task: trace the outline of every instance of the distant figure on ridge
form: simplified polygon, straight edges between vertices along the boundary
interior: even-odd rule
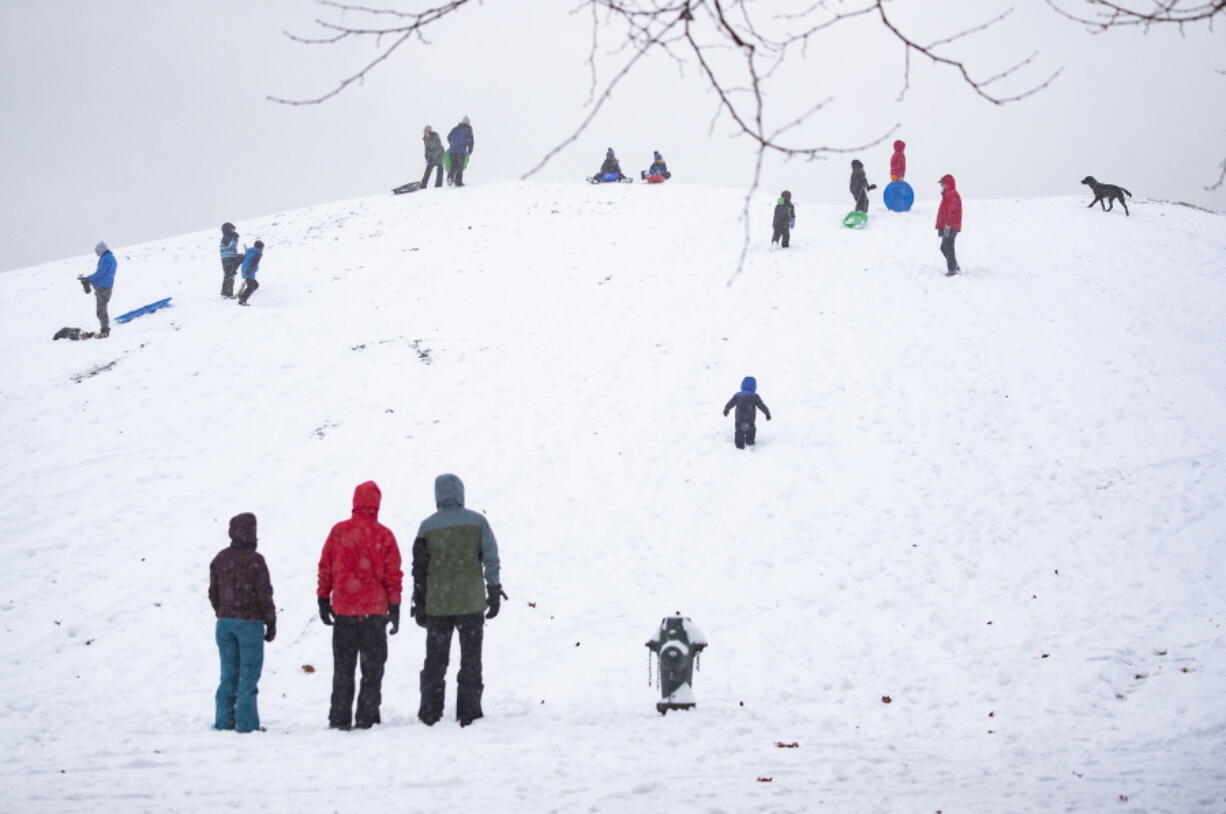
[[[773,227],[772,244],[781,243],[782,248],[789,248],[790,230],[795,226],[795,209],[790,191],[784,190],[781,194],[774,209],[772,223]]]
[[[868,183],[862,162],[854,158],[851,162],[852,171],[849,186],[850,191],[855,201],[855,211],[868,213],[869,203],[867,192],[876,189],[876,185]]]
[[[100,323],[100,331],[97,335],[98,339],[109,337],[109,323],[108,304],[111,298],[117,266],[117,260],[105,242],[101,240],[94,248],[95,253],[99,258],[95,272],[88,276],[78,276],[78,280],[81,281],[86,294],[91,293],[91,286],[96,299],[96,314]]]
[[[245,251],[241,264],[241,275],[243,279],[243,284],[238,296],[238,304],[242,306],[248,306],[248,300],[259,287],[256,277],[263,252],[264,244],[261,240],[256,240],[253,246]]]
[[[906,157],[904,152],[906,145],[902,140],[896,140],[893,144],[894,151],[891,157],[890,164],[890,178],[892,182],[904,179],[906,172]]]
[[[448,134],[447,172],[448,184],[457,187],[463,187],[463,174],[469,157],[474,151],[475,139],[469,118],[465,115],[460,122]]]
[[[653,183],[659,183],[672,177],[666,164],[659,151],[653,151],[653,162],[647,170],[641,172],[641,179]]]
[[[443,183],[443,162],[444,148],[439,134],[426,124],[423,131],[424,153],[426,167],[421,182],[421,189],[427,188],[431,170],[435,169],[435,187],[441,187]]]
[[[441,720],[445,704],[445,681],[453,631],[459,631],[460,665],[457,676],[456,716],[462,728],[483,716],[482,642],[484,622],[497,616],[503,596],[500,580],[500,561],[497,542],[485,515],[464,508],[464,486],[460,478],[450,473],[437,476],[434,487],[437,511],[421,523],[413,546],[412,565],[413,593],[412,611],[417,624],[426,629],[426,654],[420,677],[420,704],[418,718],[428,726]]]
[[[729,400],[723,411],[725,417],[735,407],[734,424],[734,444],[739,449],[744,449],[746,445],[754,446],[756,437],[756,411],[760,409],[765,414],[767,422],[771,420],[770,411],[756,392],[756,379],[750,375],[743,379],[740,391]]]
[[[239,236],[233,223],[226,222],[221,225],[222,235],[220,241],[219,253],[223,272],[223,281],[220,295],[224,298],[233,298],[234,279],[242,260],[242,256],[239,252]]]
[[[947,174],[940,179],[942,198],[935,225],[941,240],[941,251],[947,262],[947,271],[945,276],[953,276],[960,271],[955,254],[955,240],[962,227],[962,202],[952,175]]]
[[[377,520],[382,493],[372,480],[355,487],[351,519],[335,523],[326,540],[319,560],[317,597],[321,621],[332,627],[333,678],[329,720],[329,727],[346,731],[352,728],[367,729],[380,722],[381,688],[388,648],[387,634],[395,635],[399,628],[402,583],[401,556],[394,534]],[[355,684],[354,671],[360,660],[361,683],[355,714],[353,707]]]
[[[215,637],[219,652],[221,672],[216,696],[215,729],[246,733],[261,729],[257,703],[258,685],[262,670],[264,643],[274,641],[276,634],[276,612],[269,572],[264,558],[257,551],[257,521],[254,514],[242,513],[231,518],[229,524],[230,545],[217,554],[210,564],[209,598],[217,618]]]

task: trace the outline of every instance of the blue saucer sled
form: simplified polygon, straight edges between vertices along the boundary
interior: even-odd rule
[[[892,182],[886,186],[883,192],[883,202],[888,209],[895,212],[905,212],[910,210],[914,202],[914,192],[911,186],[902,180]]]

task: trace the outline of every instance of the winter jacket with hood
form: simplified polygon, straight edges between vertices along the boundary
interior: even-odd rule
[[[100,242],[95,250],[99,257],[95,272],[85,278],[96,288],[112,288],[117,268],[117,260],[104,242]]]
[[[867,194],[868,183],[862,162],[857,159],[851,161],[852,171],[850,179],[849,188],[852,195],[858,199],[863,195]]]
[[[487,585],[500,585],[500,562],[497,543],[489,523],[482,514],[464,508],[464,488],[461,479],[451,473],[436,477],[435,494],[438,511],[422,522],[414,543],[412,568],[415,604],[429,616],[448,616],[480,613],[486,610]]]
[[[248,512],[231,517],[229,526],[230,546],[217,554],[210,564],[209,599],[218,618],[260,620],[271,626],[275,625],[276,613],[269,571],[261,554],[257,553],[256,517]]]
[[[751,376],[743,379],[741,391],[735,394],[726,405],[723,412],[725,416],[735,407],[735,423],[738,425],[755,424],[756,410],[761,410],[770,421],[771,415],[769,410],[761,399],[756,393],[756,379]]]
[[[238,257],[239,235],[232,224],[227,223],[222,226],[222,236],[220,240],[219,252],[221,258],[225,258]]]
[[[646,173],[648,176],[655,175],[661,175],[668,176],[669,172],[666,163],[659,152],[657,151],[653,153],[653,161]]]
[[[424,150],[424,156],[427,163],[433,164],[441,162],[444,151],[440,135],[428,126],[423,134]]]
[[[374,482],[368,481],[355,487],[352,518],[334,525],[324,545],[318,568],[318,598],[331,598],[333,612],[340,616],[387,615],[390,605],[400,605],[402,584],[401,556],[393,533],[377,521],[382,494]]]
[[[602,175],[610,173],[615,173],[622,176],[619,162],[615,155],[613,149],[609,148],[606,153],[606,157],[601,166],[600,173]]]
[[[906,145],[902,140],[896,140],[893,145],[894,151],[890,161],[890,175],[894,180],[899,180],[905,177],[906,169],[906,157],[904,152]]]
[[[943,186],[942,199],[937,215],[935,227],[939,233],[946,226],[950,226],[954,232],[960,232],[962,228],[962,203],[953,176],[947,174],[940,179]]]
[[[257,273],[262,256],[263,246],[254,246],[247,249],[243,257],[241,268],[241,275],[243,279],[254,279]]]
[[[475,140],[472,128],[466,117],[461,123],[452,128],[448,135],[448,151],[454,154],[472,154],[475,146]]]
[[[772,224],[774,229],[779,229],[790,228],[790,224],[795,218],[795,208],[791,198],[791,193],[785,191],[778,200],[774,210]]]

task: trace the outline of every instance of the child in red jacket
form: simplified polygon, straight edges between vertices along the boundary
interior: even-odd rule
[[[962,220],[962,203],[953,177],[947,174],[940,179],[942,198],[935,225],[941,240],[941,251],[947,262],[946,276],[953,276],[960,270],[955,255],[955,239],[961,230]]]

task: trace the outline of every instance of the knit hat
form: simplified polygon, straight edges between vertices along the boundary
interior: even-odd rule
[[[608,148],[606,154],[606,158],[614,158],[615,156],[613,148],[609,147],[611,148]]]
[[[863,166],[861,161],[857,159],[853,159],[851,162],[852,169],[859,169]]]
[[[467,125],[471,124],[470,120],[468,116],[464,116],[460,122]]]
[[[256,240],[254,243],[254,247],[261,250],[264,248],[264,244],[262,240]]]
[[[99,241],[94,248],[95,254],[100,255],[110,250],[107,244],[103,241]]]
[[[662,161],[662,157],[659,151],[654,151],[653,156],[656,161]]]
[[[423,133],[432,133],[433,131],[432,127],[430,125],[426,125],[423,130]]]
[[[235,225],[229,222],[222,223],[221,229],[223,233],[232,232],[236,231]]]
[[[789,190],[785,190],[781,193],[781,197],[786,200],[790,201],[792,194]]]
[[[231,518],[229,522],[229,536],[232,542],[254,546],[257,541],[257,523],[256,516],[251,513],[241,513]]]

